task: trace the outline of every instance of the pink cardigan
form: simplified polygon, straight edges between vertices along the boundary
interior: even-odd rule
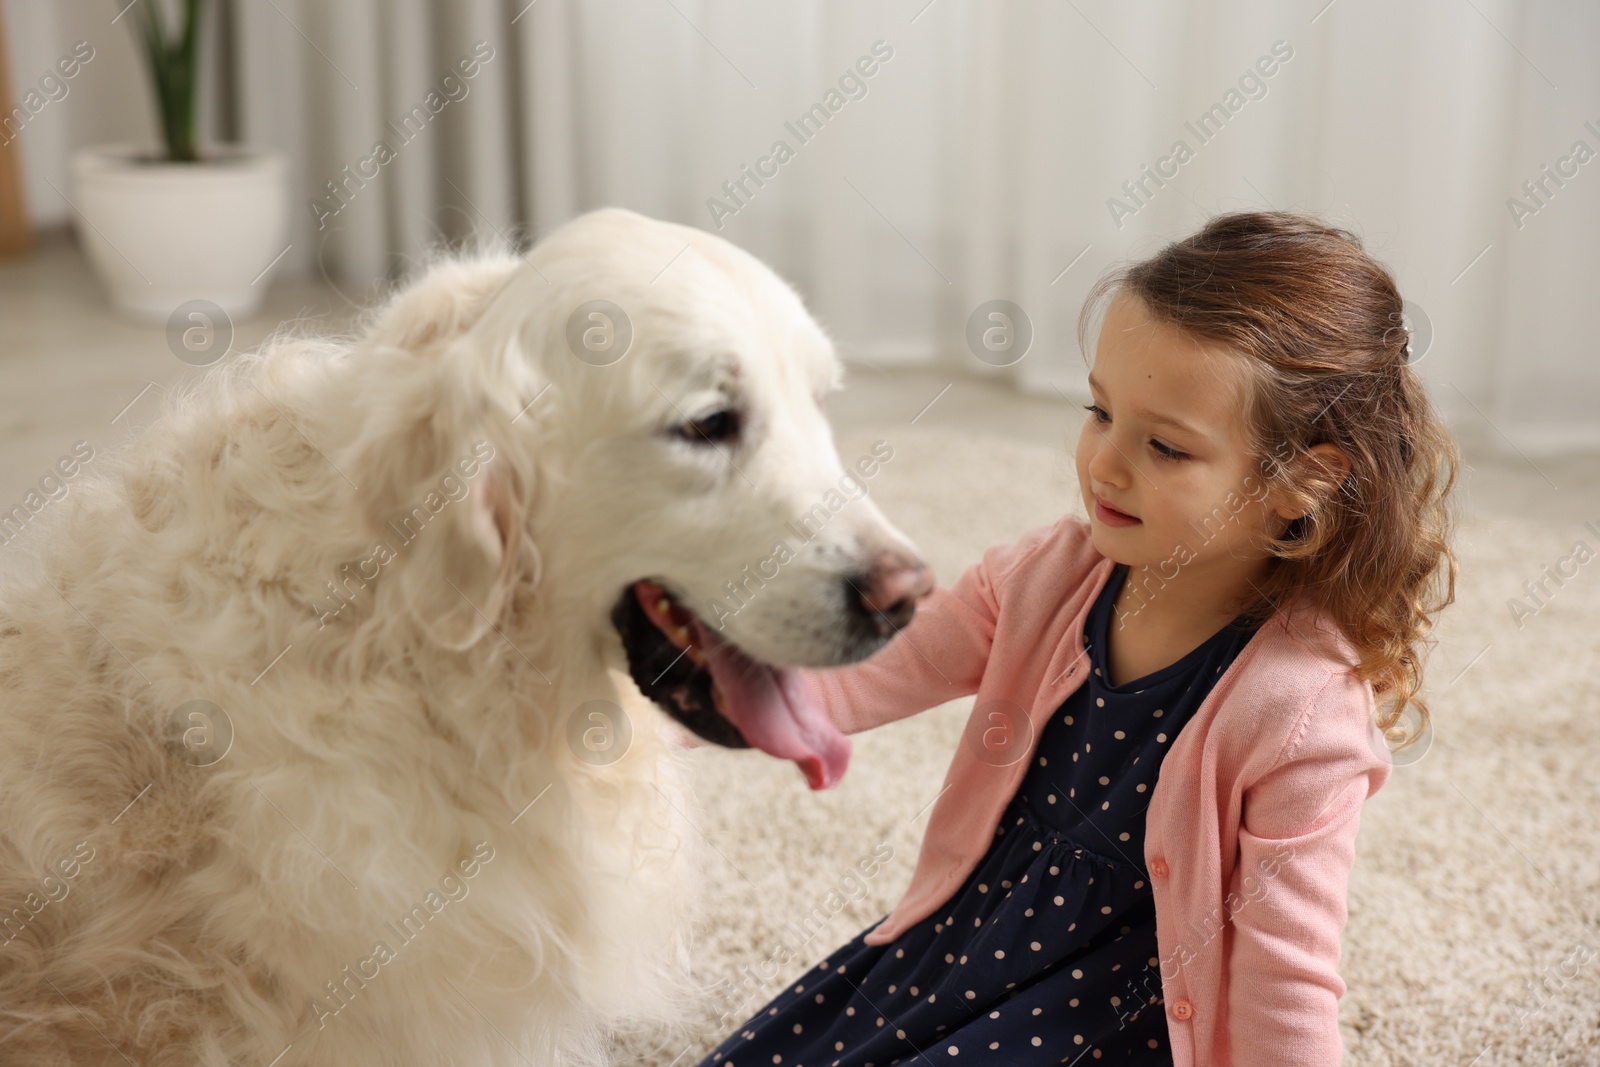
[[[1375,722],[1372,686],[1350,672],[1356,658],[1345,637],[1305,600],[1263,623],[1178,734],[1165,757],[1147,811],[1145,853],[1156,908],[1160,982],[1176,1067],[1337,1067],[1343,1054],[1336,1009],[1345,987],[1337,970],[1361,804],[1385,782],[1393,766]],[[894,910],[864,940],[884,945],[939,908],[958,889],[991,844],[1000,815],[1024,776],[1040,732],[1052,712],[1083,682],[1089,663],[1081,638],[1087,615],[1115,564],[1095,550],[1087,520],[1070,516],[1028,531],[1014,544],[993,546],[948,589],[939,587],[920,603],[913,621],[880,652],[854,665],[801,671],[834,722],[846,733],[859,732],[975,692],[974,710],[933,807],[911,882]],[[1136,1009],[1133,985],[1119,1010]]]

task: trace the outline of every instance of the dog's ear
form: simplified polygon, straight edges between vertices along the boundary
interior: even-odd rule
[[[380,586],[376,602],[407,610],[430,639],[451,650],[467,650],[499,623],[522,564],[531,562],[525,532],[534,474],[514,453],[516,438],[508,402],[531,385],[523,381],[495,384],[489,362],[457,345],[441,350],[418,352],[389,348],[377,354],[360,403],[365,423],[350,451],[367,531],[392,552],[376,579]],[[496,390],[510,395],[490,399]]]
[[[509,464],[500,455],[491,455],[472,477],[456,477],[453,484],[466,486],[464,498],[445,502],[423,530],[400,550],[403,558],[397,581],[406,605],[424,632],[442,647],[460,651],[471,647],[496,625],[507,604],[516,576],[523,539],[524,512]],[[424,508],[440,494],[435,493],[424,499]]]

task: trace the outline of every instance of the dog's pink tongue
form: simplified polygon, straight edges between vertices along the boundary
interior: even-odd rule
[[[852,745],[812,696],[796,670],[757,663],[720,638],[695,617],[694,622],[702,647],[706,650],[720,711],[731,720],[747,742],[774,757],[792,760],[803,770],[813,791],[832,787],[845,775]]]

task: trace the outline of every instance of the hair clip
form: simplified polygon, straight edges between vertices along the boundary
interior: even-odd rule
[[[1405,333],[1405,342],[1402,348],[1405,362],[1409,364],[1413,356],[1413,340],[1414,332],[1406,309],[1404,305],[1399,315],[1399,327],[1392,327],[1384,333],[1386,342],[1390,333],[1397,328]]]

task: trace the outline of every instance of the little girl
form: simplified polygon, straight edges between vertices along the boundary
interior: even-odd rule
[[[1297,213],[1247,212],[1216,217],[1196,234],[1097,282],[1079,320],[1081,346],[1091,317],[1108,296],[1075,463],[1088,520],[1070,516],[991,549],[949,589],[935,589],[900,636],[866,662],[801,672],[840,729],[854,733],[973,692],[975,709],[931,814],[911,884],[894,911],[804,974],[723,1041],[699,1067],[867,1067],[957,1060],[987,1064],[1339,1065],[1339,942],[1361,805],[1388,778],[1391,742],[1419,736],[1429,720],[1415,644],[1455,594],[1449,497],[1460,458],[1415,373],[1395,280],[1350,235]],[[1409,704],[1417,729],[1398,726]]]

